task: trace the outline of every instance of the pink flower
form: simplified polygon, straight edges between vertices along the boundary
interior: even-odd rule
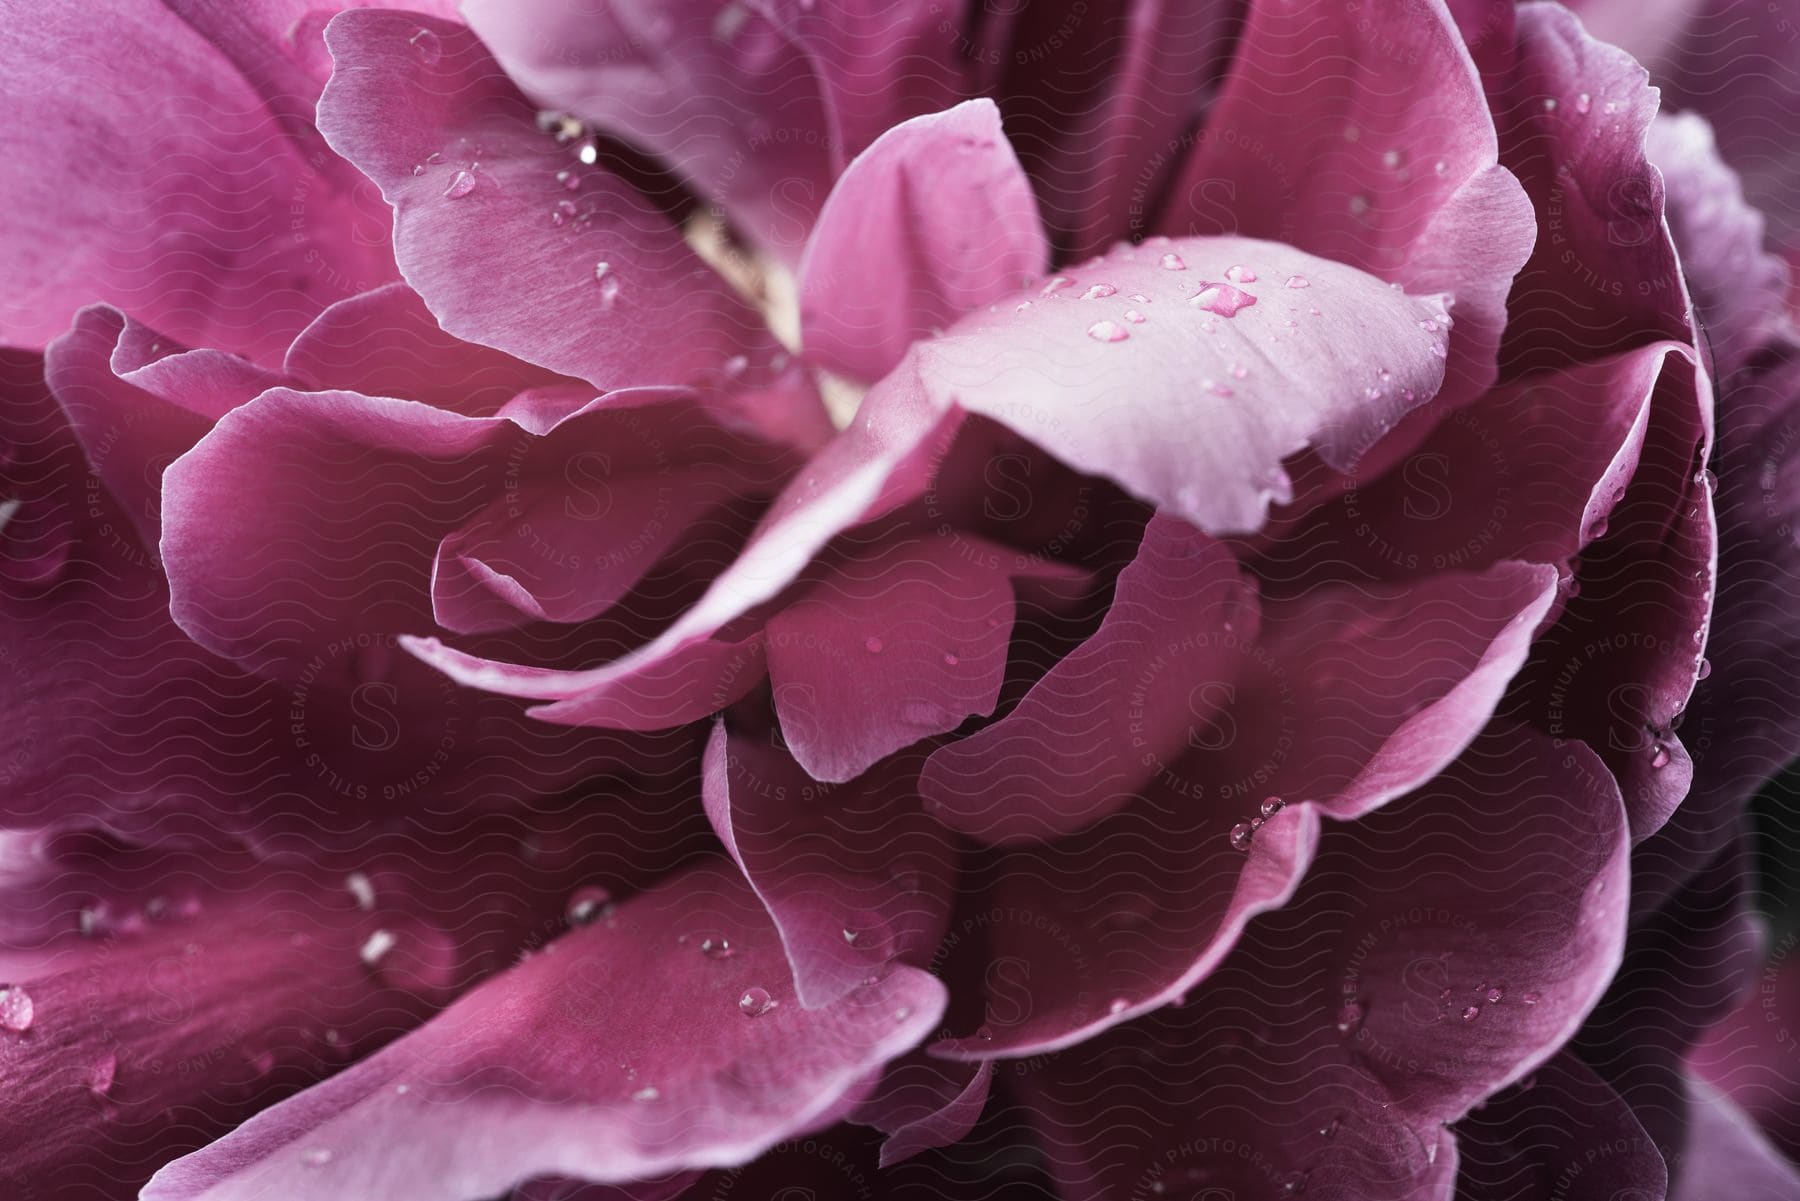
[[[0,1076],[37,1128],[0,1162],[29,1187],[197,1201],[269,1196],[440,1201],[889,1191],[913,1155],[969,1196],[1016,1184],[943,1148],[1011,1140],[1058,1196],[1505,1196],[1523,1163],[1546,1196],[1592,1142],[1629,1145],[1585,1183],[1650,1195],[1740,1166],[1745,1189],[1792,1177],[1728,1100],[1689,1078],[1732,991],[1755,940],[1737,864],[1746,796],[1800,750],[1791,635],[1793,331],[1784,270],[1699,116],[1660,116],[1643,68],[1555,5],[961,5],[472,0],[449,12],[193,5],[14,21],[8,109],[39,169],[5,172],[18,285],[0,306],[13,492],[0,533],[14,696],[4,803]]]

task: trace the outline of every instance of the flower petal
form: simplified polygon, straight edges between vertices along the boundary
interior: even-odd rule
[[[1423,8],[1406,0],[1380,0],[1353,10],[1341,7],[1299,13],[1278,3],[1254,3],[1224,91],[1207,117],[1202,141],[1183,167],[1158,227],[1172,234],[1233,234],[1277,240],[1397,282],[1413,293],[1444,292],[1456,305],[1445,386],[1452,407],[1474,397],[1493,378],[1509,283],[1530,252],[1536,230],[1518,181],[1498,165],[1498,144],[1480,79],[1448,12],[1440,4]]]
[[[974,1129],[988,1100],[994,1065],[991,1059],[975,1064],[949,1062],[917,1053],[891,1065],[875,1093],[856,1110],[851,1120],[871,1124],[889,1135],[880,1152],[880,1167],[886,1168],[927,1150],[958,1143]]]
[[[604,388],[641,383],[681,383],[722,371],[733,355],[770,349],[759,321],[693,253],[667,218],[616,173],[585,164],[535,125],[535,113],[467,28],[412,14],[364,9],[340,14],[326,32],[337,68],[319,103],[319,124],[333,148],[374,179],[395,211],[395,254],[403,272],[448,332]]]
[[[1000,127],[999,109],[982,99],[890,128],[853,162],[835,186],[811,234],[799,278],[803,346],[809,359],[845,377],[871,383],[893,369],[913,342],[953,323],[966,312],[1012,293],[1048,268],[1049,254],[1030,187]]]
[[[815,784],[781,747],[731,731],[723,719],[715,723],[703,769],[703,797],[713,828],[768,911],[782,940],[800,1003],[810,1009],[835,1003],[892,961],[924,963],[942,935],[957,849],[919,810],[915,788],[917,762],[888,764],[843,787]]]
[[[1749,1201],[1783,1201],[1800,1191],[1800,1171],[1775,1148],[1733,1101],[1698,1080],[1689,1085],[1689,1110],[1692,1120],[1681,1167],[1670,1193],[1671,1201],[1699,1201],[1720,1194]]]
[[[613,923],[589,926],[458,1001],[425,1028],[282,1105],[263,1112],[223,1140],[162,1170],[142,1194],[147,1201],[223,1201],[277,1190],[294,1201],[355,1196],[450,1201],[490,1197],[534,1176],[559,1175],[617,1184],[689,1167],[730,1166],[748,1161],[785,1137],[819,1128],[844,1112],[865,1076],[924,1036],[942,1011],[942,987],[920,970],[902,967],[829,1008],[807,1011],[795,1003],[777,940],[751,893],[731,872],[703,865],[619,907]]]
[[[11,64],[0,100],[15,138],[10,153],[33,169],[8,172],[0,185],[0,230],[13,271],[0,311],[0,341],[39,348],[66,329],[75,310],[100,299],[116,304],[183,344],[223,348],[272,362],[293,335],[331,301],[394,277],[385,224],[360,195],[359,180],[323,148],[302,116],[317,94],[317,81],[293,66],[300,47],[252,32],[228,39],[204,20],[186,21],[170,6],[140,1],[113,6],[101,21],[89,10],[39,14],[31,21],[6,21],[0,49]]]
[[[1266,1195],[1286,1185],[1335,1196],[1447,1197],[1456,1144],[1441,1128],[1482,1098],[1551,1058],[1583,1018],[1609,980],[1623,942],[1628,844],[1620,798],[1595,758],[1577,749],[1583,771],[1566,767],[1568,750],[1525,730],[1495,730],[1430,786],[1353,825],[1332,827],[1295,901],[1254,921],[1231,955],[1184,1005],[1120,1028],[1025,1072],[1058,1177],[1074,1197],[1123,1197],[1152,1180],[1214,1184]]]

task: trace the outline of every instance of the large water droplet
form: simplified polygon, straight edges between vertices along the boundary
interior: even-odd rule
[[[778,1004],[766,989],[759,986],[752,986],[744,991],[738,1001],[738,1007],[742,1013],[749,1017],[759,1017],[771,1011]]]
[[[1257,303],[1256,297],[1225,282],[1208,282],[1201,290],[1188,300],[1188,304],[1226,318],[1232,318],[1240,311]]]
[[[736,950],[725,937],[703,939],[700,945],[701,952],[708,957],[717,960],[722,960],[730,958],[736,954]]]
[[[437,35],[429,29],[420,28],[408,39],[421,61],[429,65],[437,63],[441,57],[441,43]]]
[[[467,170],[459,170],[452,178],[442,195],[450,199],[459,199],[465,197],[476,188],[476,179],[473,173]]]
[[[1249,822],[1240,822],[1232,827],[1229,836],[1230,845],[1237,851],[1249,851],[1254,835],[1254,829]]]
[[[1253,270],[1241,264],[1235,264],[1227,268],[1225,275],[1227,280],[1236,283],[1245,283],[1257,281],[1257,276]]]
[[[35,1010],[33,1001],[23,988],[18,986],[8,986],[0,989],[0,1027],[13,1032],[23,1032],[29,1029],[34,1020]]]
[[[1115,286],[1105,283],[1094,283],[1082,294],[1081,299],[1086,300],[1105,298],[1116,294],[1117,290]]]
[[[1282,810],[1285,806],[1285,802],[1280,796],[1270,796],[1263,801],[1259,808],[1261,815],[1265,818],[1271,817]]]
[[[1114,343],[1124,341],[1129,337],[1128,331],[1122,326],[1110,320],[1101,320],[1090,326],[1086,332],[1088,337],[1099,342]]]
[[[1696,680],[1705,681],[1710,675],[1712,671],[1712,667],[1708,659],[1702,657],[1697,666]]]
[[[1178,271],[1186,269],[1186,264],[1180,256],[1173,253],[1166,253],[1160,259],[1160,266],[1165,270]]]

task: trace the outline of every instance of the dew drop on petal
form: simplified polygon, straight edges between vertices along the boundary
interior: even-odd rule
[[[1256,297],[1237,288],[1228,283],[1212,282],[1203,286],[1201,290],[1188,300],[1188,304],[1226,318],[1233,318],[1240,310],[1257,304]]]
[[[1132,324],[1140,324],[1144,323],[1146,319],[1142,313],[1137,310],[1133,309],[1125,311],[1124,316],[1125,321]]]
[[[1110,320],[1101,320],[1090,326],[1086,332],[1088,337],[1099,342],[1114,343],[1124,341],[1129,337],[1129,333],[1119,324]]]
[[[766,989],[759,986],[752,986],[744,991],[738,1001],[738,1008],[745,1016],[754,1018],[762,1016],[776,1007],[777,1003]]]
[[[36,1015],[33,1001],[24,989],[18,986],[0,987],[0,1027],[16,1033],[22,1033],[30,1028]]]
[[[327,1164],[334,1158],[334,1154],[329,1148],[317,1147],[307,1149],[301,1153],[301,1161],[308,1166],[317,1167]]]
[[[1591,95],[1583,91],[1577,96],[1575,104],[1576,112],[1584,114],[1589,112],[1591,108]]]
[[[372,967],[378,964],[385,955],[392,950],[397,941],[396,937],[392,932],[385,929],[378,929],[371,934],[359,949],[359,957],[366,966]]]
[[[1045,283],[1039,294],[1046,297],[1053,296],[1074,284],[1073,278],[1059,275],[1053,277]]]
[[[1479,1016],[1481,1011],[1478,1006],[1471,1005],[1464,1008],[1461,1013],[1461,1018],[1465,1023],[1475,1021]]]
[[[1242,264],[1235,264],[1227,268],[1225,274],[1227,280],[1236,283],[1256,282],[1257,277],[1254,271]]]
[[[441,57],[441,45],[438,36],[429,29],[419,28],[409,39],[409,43],[414,49],[421,61],[429,65],[437,63]]]
[[[700,945],[701,952],[708,957],[717,960],[729,959],[736,954],[736,950],[725,937],[703,939]]]
[[[1540,993],[1534,991],[1527,991],[1521,994],[1520,999],[1522,1003],[1529,1006],[1538,1004],[1541,999]]]
[[[426,173],[427,169],[425,165],[421,163],[414,166],[411,173],[416,177],[422,176]]]
[[[1502,1001],[1504,994],[1504,986],[1498,985],[1485,989],[1485,998],[1488,1002],[1497,1004]]]
[[[660,1091],[654,1086],[646,1086],[633,1093],[631,1099],[636,1102],[647,1102],[654,1101],[660,1098]]]
[[[1310,281],[1302,275],[1295,274],[1288,277],[1285,282],[1286,287],[1292,289],[1302,289],[1310,287]]]
[[[865,650],[872,654],[876,654],[881,653],[884,648],[884,643],[878,636],[870,636],[864,642]]]
[[[1187,269],[1184,261],[1179,255],[1172,253],[1165,253],[1160,260],[1160,265],[1164,270],[1179,271]]]
[[[1653,745],[1652,754],[1650,762],[1653,769],[1660,770],[1668,765],[1671,759],[1670,752],[1666,745],[1659,741]]]
[[[572,170],[564,169],[556,172],[556,179],[567,191],[576,191],[581,187],[579,175]]]
[[[1240,822],[1232,827],[1229,837],[1230,844],[1235,850],[1246,851],[1250,848],[1253,839],[1254,829],[1248,822]]]
[[[1103,282],[1093,284],[1082,294],[1081,299],[1086,300],[1105,298],[1116,294],[1117,290],[1115,286]]]
[[[1336,1117],[1331,1117],[1324,1125],[1320,1127],[1318,1132],[1321,1137],[1328,1139],[1333,1138],[1340,1128],[1340,1120]]]
[[[1234,378],[1241,380],[1247,378],[1249,373],[1247,367],[1241,364],[1235,364],[1231,369],[1231,373]]]
[[[117,1072],[117,1058],[109,1053],[100,1059],[89,1069],[87,1080],[88,1090],[96,1097],[105,1097],[110,1091],[115,1081]]]
[[[1696,679],[1702,681],[1706,680],[1712,672],[1712,668],[1709,659],[1703,658],[1698,661]]]
[[[611,893],[604,887],[590,885],[578,888],[570,895],[565,910],[566,921],[572,926],[586,926],[600,916],[612,900]]]
[[[467,196],[473,191],[476,185],[476,178],[469,170],[458,170],[445,189],[443,195],[450,199],[459,199]]]
[[[1127,999],[1121,997],[1113,999],[1109,1005],[1109,1014],[1115,1016],[1122,1013],[1129,1007],[1129,1003]]]
[[[1360,1026],[1365,1016],[1365,1011],[1359,1003],[1352,1001],[1342,1006],[1337,1013],[1334,1023],[1339,1034],[1348,1035],[1354,1033]]]
[[[1261,815],[1265,818],[1271,817],[1282,810],[1285,806],[1285,801],[1278,796],[1270,796],[1263,801],[1259,807]]]

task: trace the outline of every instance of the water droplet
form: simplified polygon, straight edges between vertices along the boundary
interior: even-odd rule
[[[759,986],[752,986],[744,991],[738,1001],[738,1008],[744,1015],[752,1018],[761,1016],[771,1011],[778,1004],[766,989]]]
[[[395,1086],[394,1091],[396,1095],[404,1096],[408,1094],[411,1086],[405,1083],[400,1083]]]
[[[1340,1120],[1336,1117],[1331,1117],[1324,1125],[1319,1128],[1318,1132],[1321,1137],[1328,1139],[1333,1138],[1340,1128]]]
[[[660,1091],[654,1086],[647,1086],[636,1091],[632,1094],[631,1099],[636,1102],[647,1102],[654,1101],[660,1098]]]
[[[345,879],[345,885],[352,894],[359,909],[370,912],[374,907],[376,897],[374,888],[368,876],[361,872],[352,872]]]
[[[704,938],[700,945],[701,952],[708,957],[717,960],[729,959],[736,954],[736,950],[726,938]]]
[[[1711,469],[1703,468],[1694,476],[1694,482],[1705,486],[1709,493],[1716,493],[1718,484],[1717,476]]]
[[[35,1009],[33,1001],[23,988],[18,986],[8,986],[0,990],[0,1027],[16,1033],[21,1033],[29,1029],[34,1021]]]
[[[1021,302],[1015,306],[1015,312],[1023,312],[1032,307],[1032,302],[1028,300]]]
[[[859,937],[860,932],[849,928],[844,928],[841,932],[845,942],[850,945],[854,945]]]
[[[1481,1011],[1478,1006],[1471,1005],[1464,1008],[1461,1013],[1461,1018],[1465,1023],[1475,1021],[1479,1016]]]
[[[1241,851],[1247,851],[1250,847],[1253,840],[1254,828],[1247,822],[1240,822],[1232,827],[1229,837],[1230,845],[1235,849]]]
[[[1404,156],[1402,152],[1396,149],[1390,149],[1382,154],[1382,163],[1385,168],[1392,169],[1398,168],[1404,160]]]
[[[1058,275],[1053,277],[1045,283],[1040,292],[1041,296],[1050,297],[1071,286],[1075,281],[1070,277]]]
[[[1262,801],[1259,808],[1261,815],[1265,818],[1271,817],[1282,810],[1285,806],[1285,801],[1278,796],[1271,796]]]
[[[414,166],[411,173],[416,177],[422,176],[426,173],[427,169],[425,165],[421,163]]]
[[[452,178],[442,195],[450,199],[459,199],[465,197],[473,191],[476,185],[476,178],[469,170],[459,170]]]
[[[1302,289],[1310,287],[1310,282],[1306,277],[1296,274],[1288,277],[1285,282],[1286,287],[1292,289]]]
[[[1283,1185],[1284,1192],[1290,1194],[1299,1194],[1305,1192],[1310,1174],[1305,1171],[1299,1171]]]
[[[1575,108],[1578,113],[1585,114],[1589,112],[1591,108],[1591,98],[1588,93],[1582,92],[1576,97]]]
[[[1101,320],[1090,326],[1086,332],[1088,337],[1097,341],[1109,343],[1121,342],[1129,337],[1129,333],[1120,325],[1110,320]]]
[[[409,43],[418,55],[421,61],[429,65],[437,63],[441,57],[441,45],[438,36],[429,29],[420,28],[409,38]]]
[[[1124,319],[1129,323],[1136,324],[1140,324],[1144,323],[1146,319],[1142,313],[1134,309],[1124,312]]]
[[[1540,993],[1534,991],[1527,991],[1521,994],[1520,999],[1522,1003],[1529,1006],[1538,1004],[1541,999]]]
[[[1666,745],[1659,741],[1653,744],[1652,753],[1650,762],[1653,769],[1660,770],[1668,765],[1671,759],[1670,752]]]
[[[942,657],[944,665],[953,667],[959,665],[960,659],[956,654],[947,652]]]
[[[582,142],[577,151],[577,159],[585,165],[594,165],[598,159],[598,147],[592,140]]]
[[[1367,197],[1359,194],[1351,197],[1348,203],[1349,212],[1353,215],[1360,216],[1366,213],[1370,207],[1370,203]]]
[[[1160,265],[1164,270],[1179,271],[1187,269],[1184,261],[1179,255],[1172,253],[1165,253],[1160,260]]]
[[[1353,1034],[1361,1025],[1365,1016],[1365,1010],[1358,1002],[1350,1001],[1343,1005],[1337,1013],[1334,1024],[1338,1032],[1343,1035]]]
[[[373,967],[393,948],[397,940],[393,933],[384,929],[378,929],[372,933],[360,948],[359,955],[365,965]]]
[[[93,1096],[103,1098],[109,1093],[116,1079],[117,1067],[117,1058],[109,1054],[104,1056],[91,1067],[88,1073],[88,1089]]]
[[[1227,280],[1236,283],[1256,282],[1257,277],[1254,271],[1242,264],[1235,264],[1227,268],[1225,275]]]
[[[909,1007],[902,1006],[895,1011],[895,1021],[906,1021],[911,1015],[911,1011]]]
[[[602,280],[600,284],[600,302],[603,310],[610,310],[616,302],[621,290],[620,282],[616,277]]]
[[[301,1159],[305,1165],[313,1167],[323,1166],[331,1161],[334,1157],[334,1152],[327,1148],[317,1147],[308,1149],[302,1152]]]
[[[572,170],[564,169],[556,172],[555,178],[567,191],[576,191],[581,187],[579,175]]]
[[[1696,675],[1696,679],[1702,681],[1706,680],[1710,675],[1712,671],[1712,667],[1708,659],[1703,658],[1698,661]]]
[[[1128,1000],[1124,998],[1114,998],[1109,1005],[1109,1014],[1115,1016],[1124,1012],[1129,1006]]]
[[[1081,299],[1089,300],[1109,297],[1116,294],[1117,290],[1115,286],[1105,283],[1097,283],[1092,285],[1082,294]]]
[[[1490,1003],[1500,1003],[1504,995],[1504,985],[1496,985],[1486,989],[1485,994],[1485,999]]]
[[[1256,297],[1224,282],[1208,282],[1201,290],[1188,300],[1188,304],[1226,318],[1232,318],[1240,311],[1257,303]]]
[[[1545,97],[1542,102],[1542,106],[1546,112],[1552,112],[1556,110],[1558,106],[1558,100],[1552,97]]]
[[[1234,378],[1241,380],[1247,378],[1249,373],[1247,367],[1241,364],[1235,364],[1231,369],[1231,373]]]
[[[870,636],[864,642],[865,650],[872,654],[876,654],[881,653],[884,648],[884,643],[878,636]]]
[[[612,901],[611,893],[604,887],[591,885],[578,888],[570,895],[565,911],[565,918],[570,926],[586,926],[603,914]]]

